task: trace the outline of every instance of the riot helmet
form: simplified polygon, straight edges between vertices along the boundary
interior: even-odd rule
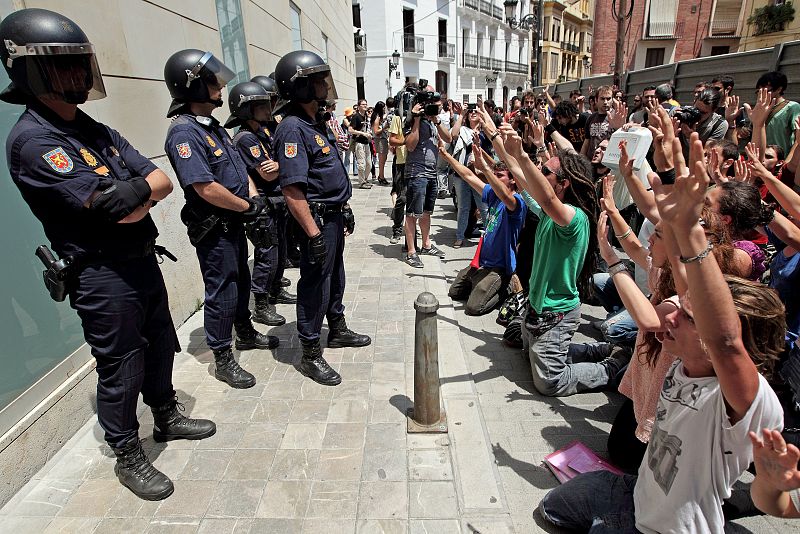
[[[321,57],[312,52],[304,50],[297,50],[287,54],[280,59],[276,66],[274,78],[277,84],[279,93],[282,99],[293,102],[304,103],[315,101],[323,103],[328,100],[334,100],[338,98],[330,68]]]
[[[272,77],[262,75],[258,75],[253,77],[250,81],[258,84],[262,86],[266,91],[272,95],[277,95],[278,89],[277,85],[275,81]]]
[[[235,77],[234,73],[220,61],[209,51],[205,52],[195,49],[187,49],[174,53],[167,61],[164,68],[164,78],[173,100],[166,116],[170,117],[178,113],[181,108],[190,103],[212,103],[219,107],[223,104],[222,99],[211,99],[208,89],[208,85],[224,86]]]
[[[254,82],[243,82],[234,86],[229,93],[229,104],[231,115],[224,125],[227,128],[238,126],[249,120],[257,120],[256,115],[257,107],[265,107],[267,121],[271,115],[272,111],[271,95],[261,84]]]
[[[54,98],[72,104],[81,104],[89,100],[104,98],[106,94],[93,46],[81,28],[70,19],[58,13],[44,9],[30,8],[13,12],[0,22],[0,58],[11,80],[10,84],[0,95],[1,100],[15,104],[24,104],[33,97]]]

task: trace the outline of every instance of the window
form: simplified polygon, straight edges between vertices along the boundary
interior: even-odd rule
[[[549,78],[554,80],[558,78],[559,59],[559,55],[556,53],[550,52],[549,71]]]
[[[730,53],[730,46],[712,46],[710,53],[711,56],[720,55],[722,55]]]
[[[645,68],[657,66],[664,64],[665,48],[650,48],[646,50],[645,64]]]
[[[545,41],[548,34],[549,36],[550,32],[550,18],[551,17],[547,16],[543,18],[543,24],[542,28],[541,33],[544,37]]]
[[[364,78],[362,77],[358,77],[356,78],[357,88],[357,98],[360,100],[365,98]],[[407,80],[408,82],[408,77]]]
[[[290,24],[292,44],[292,50],[299,50],[303,48],[301,28],[301,11],[294,3],[290,2],[289,4],[290,8]]]
[[[435,90],[440,93],[446,93],[448,89],[448,75],[446,71],[436,70],[435,73]]]
[[[329,52],[328,47],[329,41],[328,43],[328,38],[323,32],[322,35],[323,46],[322,49],[324,62],[328,64],[328,54]]]
[[[239,0],[216,0],[216,6],[222,52],[222,60],[236,75],[229,83],[229,87],[241,82],[247,81],[250,79],[242,14]]]
[[[360,4],[352,4],[353,22],[353,26],[357,28],[362,28],[361,17],[361,8]]]
[[[488,87],[487,90],[487,99],[493,101],[494,101],[494,93],[495,89],[492,87]]]

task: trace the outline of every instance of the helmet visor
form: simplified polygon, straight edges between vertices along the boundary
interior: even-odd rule
[[[271,115],[273,108],[270,95],[251,95],[247,96],[243,95],[239,95],[239,100],[236,105],[240,109],[249,104],[251,108],[252,113],[255,114],[257,108],[265,108],[267,115]]]
[[[210,85],[216,85],[221,88],[228,84],[235,76],[233,72],[221,62],[209,51],[204,54],[200,60],[192,69],[187,71],[187,89],[194,79],[200,78],[206,83]]]
[[[314,99],[318,101],[334,101],[338,99],[338,95],[336,90],[335,85],[331,72],[327,71],[309,77],[309,84],[313,91]]]
[[[89,100],[94,100],[104,98],[106,94],[96,57],[93,53],[65,53],[61,54],[46,55],[30,54],[26,62],[28,86],[32,94],[38,97],[51,97],[60,98],[69,103],[80,104]]]

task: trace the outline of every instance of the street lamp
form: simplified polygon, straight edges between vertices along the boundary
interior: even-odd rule
[[[503,4],[505,11],[506,21],[511,29],[519,29],[525,31],[529,30],[532,32],[536,50],[536,70],[533,85],[538,85],[541,80],[541,46],[539,42],[541,37],[540,33],[541,29],[542,8],[543,4],[542,0],[538,0],[535,7],[532,12],[517,20],[515,16],[518,0],[505,0]]]
[[[398,69],[399,59],[401,54],[395,49],[391,56],[389,60],[389,74],[391,77],[391,73]]]

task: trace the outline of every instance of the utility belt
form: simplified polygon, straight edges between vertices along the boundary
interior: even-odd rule
[[[279,215],[283,215],[288,212],[287,205],[285,199],[281,194],[277,196],[269,196],[265,197],[267,201],[266,208],[272,216]]]
[[[310,213],[315,217],[324,217],[330,214],[339,214],[343,213],[346,204],[325,204],[317,202],[308,202]]]
[[[139,246],[101,251],[85,254],[78,257],[66,256],[60,259],[56,259],[52,251],[45,245],[38,246],[35,253],[46,269],[43,273],[44,284],[53,300],[57,302],[63,302],[70,290],[74,288],[78,276],[83,269],[88,266],[129,261],[157,255],[161,264],[164,256],[174,262],[178,259],[163,246],[155,244],[155,240],[151,240]]]
[[[196,246],[200,243],[215,229],[223,233],[227,233],[236,229],[241,228],[241,220],[233,214],[223,214],[220,212],[205,211],[190,207],[187,203],[182,209],[180,215],[182,221],[187,227],[187,232],[191,245]]]
[[[325,204],[317,202],[309,202],[309,210],[321,232],[325,224],[325,219],[327,216],[338,215],[342,215],[345,230],[347,234],[352,234],[355,227],[355,219],[352,210],[348,204]],[[302,235],[302,229],[301,229],[298,235]]]

